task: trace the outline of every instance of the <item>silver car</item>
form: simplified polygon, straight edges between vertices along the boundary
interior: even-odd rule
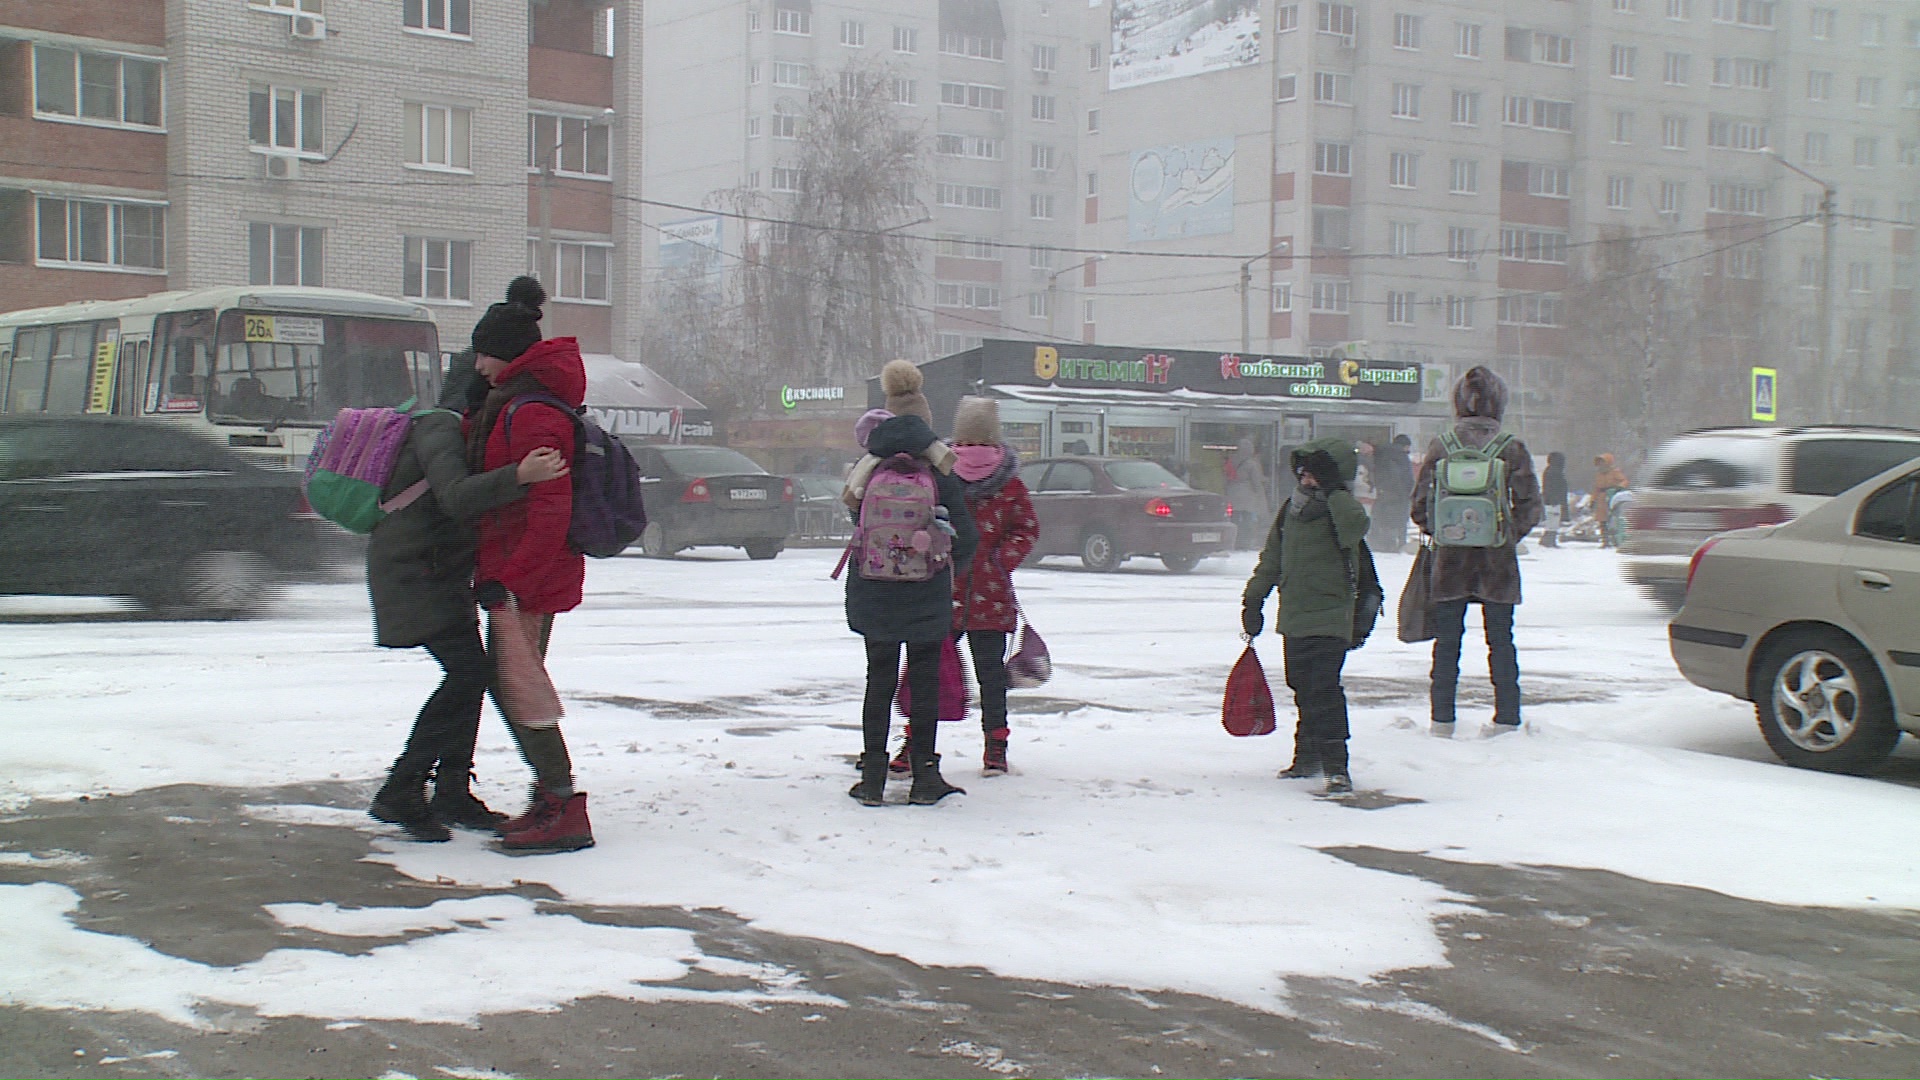
[[[1669,626],[1671,652],[1682,674],[1695,684],[1753,702],[1764,739],[1782,760],[1796,766],[1850,774],[1870,770],[1886,758],[1904,731],[1920,736],[1920,463],[1910,462],[1882,473],[1809,511],[1789,524],[1740,530],[1709,539],[1692,556],[1684,605]]]

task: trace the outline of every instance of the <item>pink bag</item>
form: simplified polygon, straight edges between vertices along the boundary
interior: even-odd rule
[[[970,687],[961,659],[957,639],[949,637],[943,642],[939,671],[939,683],[937,720],[954,721],[965,719],[971,702]],[[911,719],[911,702],[906,668],[903,664],[898,684],[896,705],[900,716]]]
[[[512,723],[533,727],[552,727],[558,724],[564,710],[546,669],[537,644],[542,616],[521,612],[516,601],[509,599],[504,605],[489,609],[488,645],[496,666],[496,701]]]
[[[1249,644],[1233,668],[1227,681],[1223,702],[1222,721],[1227,731],[1234,736],[1253,736],[1270,734],[1277,729],[1273,697],[1262,666],[1253,647]]]
[[[1032,689],[1043,685],[1050,679],[1053,669],[1048,647],[1026,617],[1023,611],[1019,611],[1020,623],[1016,648],[1006,664],[1009,686],[1015,689]]]

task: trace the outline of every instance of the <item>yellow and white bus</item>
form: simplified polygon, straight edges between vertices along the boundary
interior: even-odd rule
[[[352,290],[258,286],[166,292],[130,300],[81,302],[0,314],[0,414],[113,414],[184,423],[238,451],[301,468],[319,430],[342,408],[398,404],[411,396],[430,403],[437,398],[441,363],[436,327],[427,307]]]

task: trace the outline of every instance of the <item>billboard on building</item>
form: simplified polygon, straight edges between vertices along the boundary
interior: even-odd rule
[[[1260,57],[1259,6],[1257,0],[1112,0],[1109,89],[1118,89],[1259,63]]]
[[[698,270],[711,267],[721,255],[723,218],[713,215],[662,224],[659,228],[658,261],[662,268],[671,271]]]
[[[1129,184],[1128,235],[1131,242],[1197,237],[1230,233],[1233,228],[1235,138],[1230,136],[1178,145],[1161,146],[1133,152],[1130,159]]]

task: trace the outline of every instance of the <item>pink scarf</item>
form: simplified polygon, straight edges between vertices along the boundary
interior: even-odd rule
[[[999,466],[1004,456],[1003,447],[996,445],[961,445],[953,448],[957,458],[955,471],[963,480],[976,482],[986,478]]]

